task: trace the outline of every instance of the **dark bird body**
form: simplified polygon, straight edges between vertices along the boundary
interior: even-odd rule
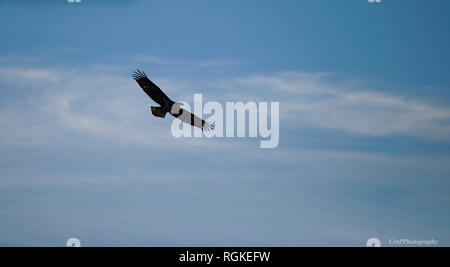
[[[159,117],[164,118],[167,113],[168,113],[184,122],[201,129],[204,131],[208,131],[214,128],[212,125],[193,114],[181,108],[182,104],[177,102],[172,101],[160,88],[148,78],[144,72],[138,70],[133,73],[133,77],[146,94],[154,101],[160,105],[160,107],[156,107],[152,106],[151,109],[153,115]]]

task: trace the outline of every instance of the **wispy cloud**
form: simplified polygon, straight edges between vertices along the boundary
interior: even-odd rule
[[[139,62],[150,64],[158,64],[165,65],[169,64],[169,61],[166,60],[159,57],[148,55],[139,55],[133,57],[134,61]]]
[[[24,98],[17,99],[10,101],[0,108],[0,143],[4,145],[33,144],[49,144],[62,138],[68,141],[81,134],[103,140],[112,141],[116,144],[130,144],[157,147],[177,147],[181,141],[184,145],[203,146],[214,146],[214,140],[206,139],[201,142],[195,139],[181,140],[172,137],[170,130],[171,117],[155,120],[150,111],[150,102],[131,77],[116,75],[117,70],[97,68],[87,71],[26,68],[22,69],[12,68],[0,68],[0,81],[3,88],[13,88],[13,92],[27,92]],[[176,91],[177,83],[166,79],[159,79],[161,85]]]
[[[35,82],[55,83],[59,81],[60,75],[59,71],[46,69],[46,70],[35,68],[27,68],[23,69],[15,68],[0,68],[0,81],[11,83],[20,83],[29,87],[33,87]]]
[[[119,75],[113,70],[98,69],[92,72],[72,70],[68,71],[52,69],[24,68],[0,68],[0,81],[4,88],[12,87],[19,91],[24,90],[30,91],[28,98],[19,103],[10,103],[0,108],[0,126],[2,130],[1,143],[40,142],[44,139],[54,137],[55,129],[75,134],[85,134],[116,142],[149,145],[174,144],[166,140],[171,140],[169,120],[155,120],[147,110],[148,103],[132,79]],[[177,77],[165,77],[160,81],[171,88],[178,84],[221,87],[227,90],[219,90],[208,96],[207,100],[235,101],[248,100],[281,101],[281,115],[288,124],[280,126],[287,128],[299,125],[328,129],[369,136],[403,135],[430,138],[450,138],[450,109],[432,104],[423,100],[404,96],[371,91],[366,88],[349,88],[329,81],[333,74],[325,73],[312,73],[286,72],[280,73],[226,79],[219,81],[199,81],[193,80],[180,82]]]
[[[3,63],[17,62],[18,60],[23,63],[27,63],[39,61],[42,58],[39,56],[28,56],[20,55],[13,53],[9,53],[11,54],[5,54],[0,56],[0,63],[5,64]]]
[[[148,64],[167,65],[185,65],[203,68],[220,67],[224,67],[239,64],[241,61],[230,59],[225,59],[221,60],[217,59],[211,60],[213,59],[207,60],[188,60],[172,59],[170,60],[150,55],[138,55],[133,57],[134,62],[140,62]]]
[[[246,87],[246,90],[252,93],[258,91],[260,95],[277,99],[282,102],[281,107],[281,113],[293,123],[300,123],[322,128],[345,131],[350,133],[373,136],[399,135],[416,136],[430,138],[450,138],[450,109],[446,107],[435,105],[426,100],[400,95],[376,92],[366,88],[353,88],[330,82],[331,74],[323,73],[309,73],[287,72],[278,74],[258,75],[235,80],[233,87]]]
[[[67,72],[49,69],[4,69],[0,70],[0,81],[7,87],[14,87],[19,91],[29,89],[30,93],[25,99],[21,99],[19,103],[10,103],[0,109],[0,126],[3,130],[1,136],[2,143],[17,143],[19,139],[26,143],[51,141],[56,133],[62,131],[92,135],[103,139],[142,144],[156,144],[161,143],[159,139],[167,136],[168,130],[164,131],[160,123],[148,128],[144,109],[145,105],[136,105],[139,100],[139,94],[129,94],[132,90],[132,80],[123,79],[112,76],[105,77],[101,74],[88,75],[72,71]],[[148,138],[148,131],[152,132],[152,138]],[[139,110],[138,106],[144,107]]]
[[[206,68],[209,67],[223,67],[228,66],[235,65],[240,63],[240,61],[234,60],[208,60],[192,61],[188,61],[182,60],[184,61],[175,61],[176,63],[181,64],[189,65]]]

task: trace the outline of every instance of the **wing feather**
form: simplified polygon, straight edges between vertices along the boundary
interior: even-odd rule
[[[173,102],[169,98],[158,86],[149,79],[143,71],[137,70],[133,73],[133,75],[132,76],[147,95],[157,103],[161,105],[162,106],[166,106]]]

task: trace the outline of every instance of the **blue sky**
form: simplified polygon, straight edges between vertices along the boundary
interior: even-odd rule
[[[78,237],[83,245],[208,246],[241,246],[364,245],[369,237],[379,237],[385,245],[390,238],[435,239],[442,245],[450,245],[449,213],[450,145],[449,15],[450,3],[446,1],[393,1],[371,4],[364,0],[336,1],[128,1],[85,0],[71,4],[63,0],[45,1],[3,1],[0,8],[0,245],[62,246],[69,237]],[[272,150],[261,150],[256,139],[176,139],[170,135],[171,119],[161,120],[152,116],[149,107],[152,103],[130,77],[135,68],[143,69],[174,100],[192,101],[194,93],[202,93],[205,101],[280,101],[280,146]]]

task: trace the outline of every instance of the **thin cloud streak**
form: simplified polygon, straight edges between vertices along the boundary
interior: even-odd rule
[[[234,80],[233,87],[246,87],[247,91],[253,93],[257,91],[266,96],[276,96],[281,103],[281,114],[292,124],[307,124],[315,127],[343,131],[354,134],[373,136],[382,136],[399,135],[446,139],[450,138],[450,108],[434,105],[423,100],[410,97],[371,91],[365,88],[347,88],[333,84],[327,81],[331,74],[321,73],[306,73],[286,72],[286,73],[267,75],[260,75]]]
[[[197,67],[201,68],[220,67],[224,67],[238,64],[241,62],[237,60],[228,59],[222,60],[179,60],[175,59],[173,60],[169,60],[154,56],[150,55],[138,55],[133,57],[134,61],[148,64],[165,65],[185,65]]]
[[[150,122],[146,99],[142,97],[131,79],[116,76],[112,73],[101,69],[92,74],[74,70],[68,71],[52,69],[23,68],[0,68],[0,80],[5,88],[20,86],[19,90],[39,89],[23,101],[31,104],[11,103],[0,108],[0,125],[3,130],[0,141],[4,144],[34,139],[40,139],[52,136],[53,129],[82,133],[117,142],[147,145],[160,145],[172,139],[168,123],[160,120]],[[291,125],[308,125],[312,127],[328,129],[369,136],[383,136],[398,135],[446,139],[450,136],[450,109],[433,105],[422,100],[362,89],[347,89],[327,81],[332,74],[326,73],[312,73],[287,72],[274,74],[260,75],[216,81],[198,82],[194,79],[181,82],[175,77],[165,77],[162,81],[176,91],[183,92],[181,88],[174,88],[179,84],[190,86],[197,83],[199,87],[206,85],[228,88],[208,97],[208,100],[241,101],[249,100],[260,101],[280,101],[282,121],[289,121],[288,125],[281,124],[281,128]],[[236,95],[236,90],[243,99],[227,98],[231,95]],[[213,140],[200,143],[214,143]]]

